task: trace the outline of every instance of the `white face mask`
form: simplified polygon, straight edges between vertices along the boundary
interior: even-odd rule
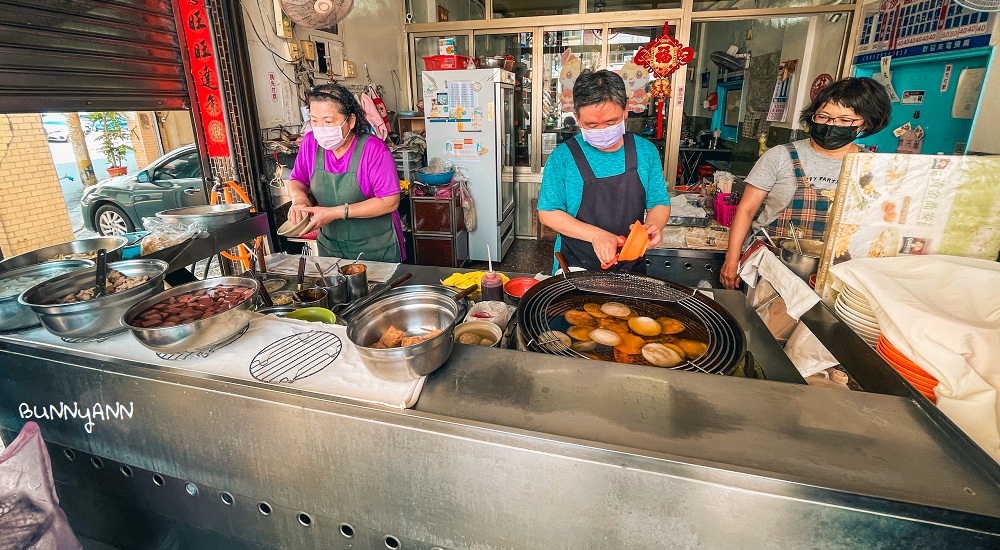
[[[342,129],[343,124],[338,126],[326,127],[312,127],[313,134],[319,145],[325,149],[330,150],[335,150],[343,144],[346,136],[343,134]]]
[[[597,129],[590,129],[580,128],[584,141],[598,149],[606,149],[614,145],[625,134],[625,119],[616,124],[605,128]]]

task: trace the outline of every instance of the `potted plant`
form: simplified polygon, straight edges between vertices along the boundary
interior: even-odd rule
[[[87,115],[87,119],[93,124],[94,130],[103,132],[98,136],[99,149],[105,156],[108,163],[107,170],[110,176],[117,176],[127,174],[127,168],[123,165],[127,152],[133,148],[129,144],[130,136],[127,124],[121,114],[117,112],[94,112]]]

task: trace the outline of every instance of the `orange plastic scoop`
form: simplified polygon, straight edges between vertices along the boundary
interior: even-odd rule
[[[649,239],[645,227],[637,220],[632,226],[623,246],[618,256],[620,261],[630,261],[635,260],[643,256],[649,245]]]

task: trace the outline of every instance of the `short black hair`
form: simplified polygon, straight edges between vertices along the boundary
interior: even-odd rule
[[[353,131],[358,135],[370,133],[370,127],[363,109],[353,93],[341,84],[332,83],[315,86],[306,93],[307,105],[315,101],[324,101],[334,103],[337,107],[338,112],[347,117],[355,115],[355,126]]]
[[[574,110],[578,113],[582,107],[599,104],[610,101],[625,110],[627,105],[628,97],[624,81],[617,73],[605,69],[594,71],[586,68],[577,78],[573,87],[573,96]]]
[[[799,121],[807,127],[813,124],[812,119],[813,115],[828,102],[851,109],[864,119],[863,130],[858,137],[870,136],[884,129],[888,124],[892,106],[888,93],[883,85],[872,79],[865,77],[860,78],[848,77],[834,82],[824,88],[801,114]]]

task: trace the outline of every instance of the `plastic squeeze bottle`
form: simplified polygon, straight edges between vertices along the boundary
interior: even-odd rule
[[[502,277],[493,270],[491,252],[488,245],[488,271],[481,279],[482,301],[503,301]]]

